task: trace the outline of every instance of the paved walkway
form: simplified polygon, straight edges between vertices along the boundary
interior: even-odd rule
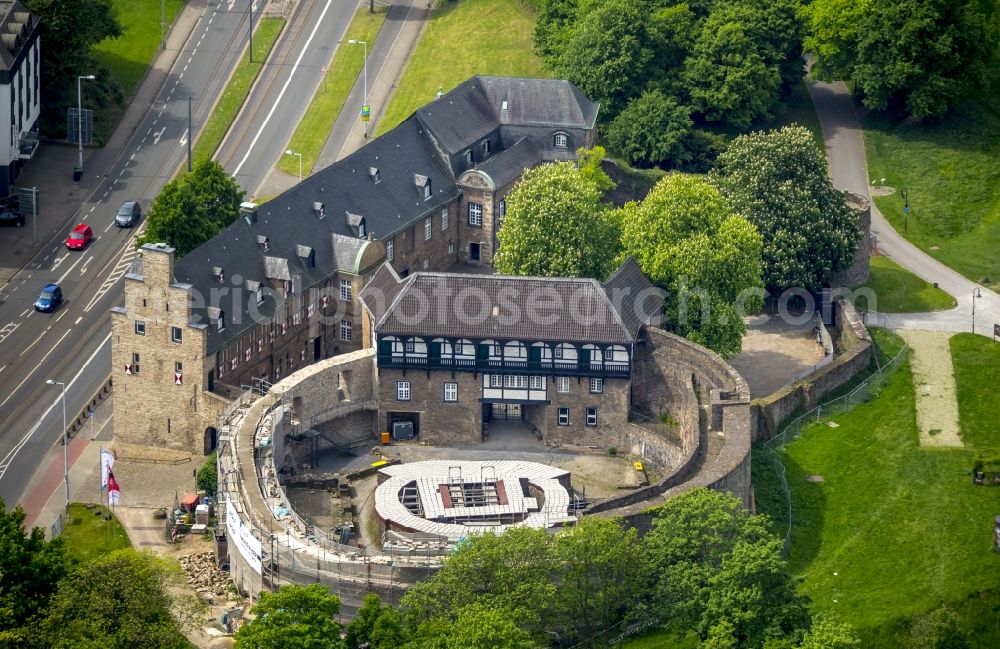
[[[821,124],[826,145],[830,175],[834,186],[867,197],[872,205],[872,232],[876,235],[878,248],[902,266],[926,281],[934,283],[957,299],[957,307],[949,311],[913,314],[890,314],[895,327],[958,332],[973,330],[973,291],[978,287],[982,297],[976,300],[975,311],[976,321],[975,332],[991,337],[994,323],[1000,323],[1000,295],[978,285],[919,249],[895,231],[881,214],[871,198],[864,142],[860,120],[846,86],[841,82],[828,83],[806,80]]]
[[[105,171],[111,169],[123,153],[124,147],[142,120],[163,84],[173,64],[208,5],[207,0],[190,0],[176,19],[168,35],[165,48],[154,61],[129,102],[124,116],[103,148],[84,148],[84,175],[80,183],[72,180],[73,170],[78,161],[77,147],[60,142],[46,142],[41,144],[35,158],[30,161],[16,184],[17,188],[37,188],[39,192],[39,212],[36,225],[29,216],[26,226],[19,229],[7,228],[0,235],[0,302],[2,302],[5,285],[34,255],[41,246],[58,232],[68,229],[72,223],[78,220],[77,213],[81,205],[97,189]]]

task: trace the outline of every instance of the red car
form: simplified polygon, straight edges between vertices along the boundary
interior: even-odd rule
[[[75,250],[82,250],[89,244],[93,237],[92,229],[87,224],[79,224],[74,229],[64,243],[68,249]]]

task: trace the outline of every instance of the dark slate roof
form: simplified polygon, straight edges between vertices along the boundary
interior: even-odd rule
[[[572,83],[565,80],[483,76],[477,78],[490,103],[498,113],[501,124],[511,124],[527,126],[563,126],[569,128],[591,129],[595,125],[599,104],[591,101]],[[501,110],[502,101],[507,101],[507,111]]]
[[[375,332],[380,335],[418,335],[482,339],[623,344],[635,342],[641,324],[631,329],[610,299],[604,285],[592,279],[507,276],[487,276],[447,273],[419,272],[402,280],[385,264],[360,294],[375,322]],[[615,286],[624,285],[626,279],[642,287],[630,265],[615,280]]]
[[[37,19],[20,0],[0,0],[0,36],[2,40],[0,44],[0,70],[9,71],[17,58],[20,51],[28,42],[33,31],[38,30],[38,23]]]
[[[626,328],[633,337],[637,337],[642,326],[653,323],[658,325],[664,302],[664,293],[649,280],[633,257],[629,257],[604,283],[605,293],[620,315]]]
[[[523,137],[512,146],[491,157],[476,167],[477,170],[487,175],[494,183],[494,187],[498,188],[517,178],[527,169],[539,164],[542,160],[542,154],[534,143],[526,137]]]
[[[570,82],[562,80],[477,76],[464,82],[448,93],[418,109],[414,115],[427,127],[441,146],[450,154],[458,153],[504,124],[590,129],[594,127],[599,105],[589,100]],[[506,100],[507,108],[502,107]]]

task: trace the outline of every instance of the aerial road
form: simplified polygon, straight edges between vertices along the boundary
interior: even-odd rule
[[[205,9],[149,110],[112,167],[106,170],[87,169],[88,173],[106,174],[99,186],[67,223],[64,231],[42,243],[31,261],[0,288],[0,495],[9,507],[23,500],[25,487],[48,453],[58,446],[62,432],[61,386],[46,384],[47,379],[65,383],[67,416],[74,419],[113,372],[110,363],[110,308],[121,301],[122,276],[130,269],[135,255],[134,239],[144,223],[145,216],[133,227],[116,227],[115,214],[124,201],[138,201],[143,211],[184,162],[187,150],[189,96],[195,133],[207,117],[246,44],[249,0],[224,0]],[[34,305],[44,286],[57,282],[65,300],[50,313],[36,311]],[[69,250],[64,241],[77,223],[89,225],[94,238],[83,250]]]

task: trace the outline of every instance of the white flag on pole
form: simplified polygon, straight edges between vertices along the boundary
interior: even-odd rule
[[[104,450],[102,449],[100,454],[101,458],[101,490],[104,491],[108,489],[108,475],[113,466],[115,458],[111,451]]]

